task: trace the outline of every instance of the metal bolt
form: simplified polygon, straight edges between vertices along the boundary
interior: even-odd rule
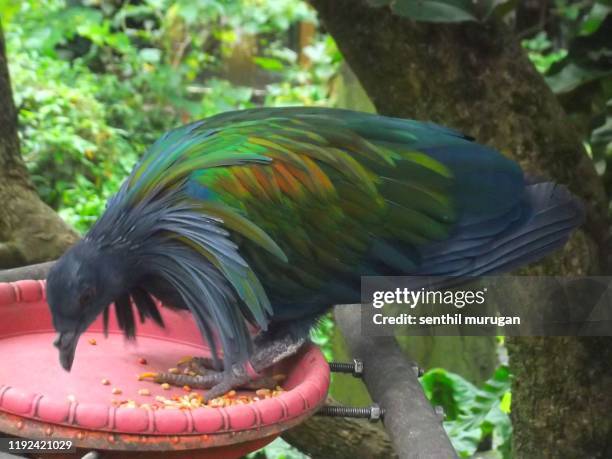
[[[424,369],[415,364],[415,365],[412,366],[414,372],[417,377],[421,377],[424,375],[425,371]]]
[[[364,367],[363,361],[360,359],[354,359],[353,363],[343,362],[329,362],[330,371],[334,372],[343,373],[349,373],[356,377],[360,377],[363,375]]]
[[[316,414],[320,416],[356,418],[367,419],[372,422],[380,421],[384,416],[384,409],[377,404],[374,404],[368,407],[354,407],[330,405],[323,406]]]
[[[381,419],[383,415],[384,411],[378,404],[374,403],[370,408],[370,416],[369,420],[372,422],[375,422]]]

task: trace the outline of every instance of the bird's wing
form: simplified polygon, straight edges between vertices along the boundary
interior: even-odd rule
[[[407,274],[419,272],[428,256],[427,250],[451,239],[459,221],[481,224],[481,237],[504,230],[521,216],[517,208],[524,191],[523,174],[518,166],[495,151],[474,143],[455,131],[432,124],[377,116],[342,110],[307,108],[257,109],[219,115],[169,132],[152,147],[132,174],[128,188],[128,200],[185,183],[188,194],[203,212],[220,219],[232,233],[269,294],[279,302],[332,289],[337,293],[333,300],[342,300],[342,290],[359,275]]]

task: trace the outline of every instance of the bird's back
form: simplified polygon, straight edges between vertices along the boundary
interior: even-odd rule
[[[223,220],[239,250],[262,284],[278,318],[297,316],[341,302],[359,302],[359,281],[363,275],[425,275],[470,276],[506,271],[535,260],[563,244],[583,217],[580,203],[562,187],[549,183],[527,184],[518,164],[454,131],[432,124],[341,110],[313,108],[286,108],[278,109],[256,109],[224,114],[171,131],[153,146],[135,173],[130,192],[134,194],[159,187],[142,179],[148,175],[163,178],[161,186],[173,186],[185,179],[187,198],[205,204],[202,210]]]

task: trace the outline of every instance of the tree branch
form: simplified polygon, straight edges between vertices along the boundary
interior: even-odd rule
[[[384,424],[399,457],[404,458],[442,457],[447,458],[458,457],[442,425],[442,421],[434,411],[430,403],[425,396],[412,365],[406,358],[393,337],[380,337],[374,338],[361,335],[360,305],[336,306],[335,319],[344,336],[353,356],[364,360],[364,382],[373,400],[385,409]]]
[[[335,459],[360,459],[383,458],[393,459],[398,457],[394,451],[387,433],[380,426],[361,419],[314,416],[302,424],[282,434],[283,439],[301,451],[307,454],[313,459],[327,459],[331,457]],[[334,404],[333,399],[328,399],[328,403]]]
[[[20,280],[33,279],[37,280],[41,279],[45,279],[51,267],[56,261],[51,261],[42,263],[4,270],[0,270],[0,282],[14,282]]]

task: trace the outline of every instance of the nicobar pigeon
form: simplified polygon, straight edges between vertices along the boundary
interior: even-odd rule
[[[79,337],[101,313],[106,322],[113,302],[119,325],[129,339],[135,336],[134,308],[142,320],[150,319],[164,325],[153,296],[169,307],[189,310],[212,350],[218,371],[182,378],[180,383],[208,389],[208,400],[247,383],[269,367],[300,349],[317,319],[335,304],[359,303],[361,276],[476,276],[505,272],[535,261],[563,246],[573,230],[583,222],[583,204],[564,187],[551,182],[529,180],[515,162],[455,131],[434,124],[336,109],[294,107],[252,109],[225,113],[169,131],[149,148],[90,231],[61,257],[48,274],[47,291],[62,366],[70,371]],[[222,347],[224,358],[217,360],[216,336]],[[254,325],[259,332],[253,339],[247,323]]]

